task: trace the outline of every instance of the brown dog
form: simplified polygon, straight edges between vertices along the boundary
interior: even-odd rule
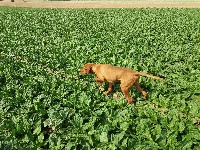
[[[147,98],[147,94],[141,87],[139,83],[139,75],[140,75],[156,79],[160,80],[164,80],[164,79],[159,77],[150,75],[142,72],[138,72],[128,68],[125,68],[114,66],[107,64],[96,64],[88,63],[83,66],[83,68],[79,71],[83,74],[96,74],[96,81],[101,87],[103,81],[104,82],[108,82],[109,84],[108,91],[105,93],[108,94],[112,91],[112,84],[117,81],[119,81],[121,82],[120,86],[123,93],[128,101],[128,103],[133,103],[133,101],[129,93],[129,91],[132,85],[134,85],[143,95],[145,99]]]

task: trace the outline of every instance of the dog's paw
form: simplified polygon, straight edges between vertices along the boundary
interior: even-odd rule
[[[142,93],[145,99],[149,98],[148,97],[148,94],[144,91]]]
[[[118,100],[122,97],[117,94],[117,93],[113,93],[112,97],[113,97],[114,100]]]
[[[99,92],[100,91],[104,91],[104,88],[102,87],[98,87]]]

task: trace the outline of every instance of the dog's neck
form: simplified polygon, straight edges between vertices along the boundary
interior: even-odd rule
[[[91,74],[95,74],[96,68],[96,66],[94,64],[91,68],[91,72],[90,70]]]

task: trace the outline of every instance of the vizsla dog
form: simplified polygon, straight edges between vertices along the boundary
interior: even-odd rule
[[[139,77],[140,75],[156,79],[160,80],[164,80],[164,79],[159,77],[150,75],[142,72],[138,72],[128,68],[125,68],[114,66],[107,64],[98,64],[88,63],[83,66],[83,68],[79,71],[83,74],[96,74],[96,81],[101,87],[103,81],[104,82],[108,82],[109,84],[108,91],[105,93],[108,94],[112,91],[112,84],[117,81],[119,81],[121,82],[120,86],[123,93],[130,104],[134,102],[133,101],[129,93],[129,91],[132,85],[134,85],[143,95],[145,99],[147,98],[147,94],[141,87],[139,83]]]

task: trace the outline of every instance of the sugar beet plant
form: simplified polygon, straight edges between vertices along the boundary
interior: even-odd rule
[[[200,74],[200,28],[199,9],[33,9],[0,7],[0,116],[0,149],[103,149],[200,149]],[[144,100],[141,94],[134,88],[130,91],[137,104],[137,111],[133,106],[128,104],[120,91],[119,84],[114,85],[114,97],[103,95],[104,91],[99,90],[92,75],[84,76],[80,75],[79,70],[86,62],[101,63],[107,63],[124,67],[129,67],[136,70],[163,77],[168,81],[163,82],[141,77],[141,85],[149,93],[149,100]],[[63,78],[59,73],[66,74]]]

